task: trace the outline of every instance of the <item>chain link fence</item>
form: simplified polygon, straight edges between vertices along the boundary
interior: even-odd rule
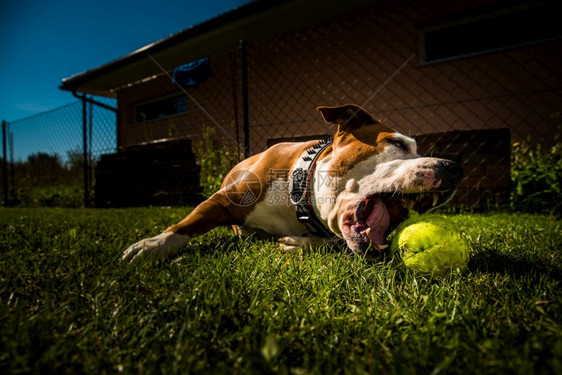
[[[522,37],[503,35],[493,42],[494,35],[515,31],[524,19],[527,34],[544,23],[556,22],[542,10],[530,10],[518,3],[511,7],[480,13],[483,2],[461,2],[406,1],[402,2],[383,2],[378,6],[344,15],[331,21],[301,29],[249,47],[250,109],[252,149],[259,150],[278,141],[297,140],[335,132],[335,128],[322,124],[315,109],[319,105],[358,103],[395,130],[415,137],[418,141],[420,154],[438,156],[458,161],[465,168],[465,177],[453,203],[478,208],[488,208],[509,203],[511,145],[524,140],[547,146],[551,146],[561,130],[559,114],[562,108],[561,59],[561,44],[559,40],[549,40],[549,34]],[[469,44],[464,50],[458,43]],[[463,36],[460,32],[470,33],[470,37]]]
[[[78,207],[88,203],[84,201],[84,196],[93,190],[93,175],[95,165],[101,154],[115,152],[117,148],[116,127],[116,116],[115,112],[91,103],[79,101],[46,112],[9,123],[4,123],[3,142],[5,149],[2,166],[2,184],[4,189],[3,200],[4,205],[40,206],[61,206]],[[115,106],[115,100],[99,98],[104,105]]]
[[[552,18],[550,3],[478,1],[424,1],[384,1],[307,26],[248,43],[247,48],[209,55],[210,76],[194,87],[185,87],[173,82],[171,70],[119,89],[116,94],[119,105],[119,126],[113,113],[95,115],[89,140],[91,157],[162,139],[185,138],[200,142],[210,127],[223,146],[215,148],[217,153],[229,152],[230,160],[222,163],[225,171],[238,161],[245,148],[255,155],[274,143],[326,137],[336,131],[335,126],[323,123],[316,106],[358,103],[387,125],[418,140],[419,154],[444,157],[458,161],[465,168],[465,177],[453,203],[479,208],[508,204],[512,187],[511,168],[512,147],[523,142],[547,148],[559,142],[562,101],[562,48],[560,23]],[[37,151],[56,153],[65,161],[69,150],[81,150],[81,102],[47,114],[9,124],[14,136],[14,149],[20,149],[19,138],[38,139],[30,144]],[[148,118],[141,115],[144,108],[156,108],[159,103],[177,96],[188,99],[176,113]],[[46,148],[40,144],[56,135],[60,143]],[[64,126],[57,120],[45,120],[57,116],[64,117]],[[29,136],[18,136],[24,129]],[[210,156],[198,155],[199,161]],[[14,178],[16,189],[20,178]]]

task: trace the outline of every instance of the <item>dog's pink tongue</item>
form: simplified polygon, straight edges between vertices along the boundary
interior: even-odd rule
[[[377,250],[381,250],[381,246],[385,241],[384,235],[388,229],[390,224],[390,217],[386,206],[381,199],[376,199],[375,204],[373,210],[367,219],[366,223],[370,229],[368,236],[369,239],[373,245]]]

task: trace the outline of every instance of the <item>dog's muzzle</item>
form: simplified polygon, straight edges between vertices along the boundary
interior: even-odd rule
[[[356,202],[346,211],[342,224],[342,231],[350,248],[355,252],[364,253],[370,248],[380,251],[384,250],[388,247],[384,243],[387,236],[399,223],[405,219],[412,210],[422,214],[446,203],[453,195],[463,176],[463,170],[457,163],[446,160],[440,160],[432,165],[432,172],[435,176],[432,189],[421,189],[417,192],[413,192],[406,189],[402,191],[372,193]]]

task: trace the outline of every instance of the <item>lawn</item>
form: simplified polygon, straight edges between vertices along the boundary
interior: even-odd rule
[[[519,214],[467,214],[450,216],[464,232],[470,244],[472,257],[467,271],[431,280],[400,269],[392,260],[374,262],[343,254],[333,248],[322,248],[305,253],[284,253],[271,242],[236,239],[229,230],[221,229],[191,241],[178,258],[162,263],[118,264],[121,251],[142,237],[156,234],[185,215],[186,209],[134,209],[112,210],[57,209],[0,209],[0,326],[1,332],[0,373],[145,373],[336,374],[385,373],[418,374],[477,373],[562,374],[562,221],[546,216]]]

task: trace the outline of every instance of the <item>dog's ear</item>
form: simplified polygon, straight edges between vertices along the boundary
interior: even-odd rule
[[[331,107],[325,106],[318,107],[317,110],[321,113],[323,118],[326,123],[334,123],[339,125],[343,128],[352,128],[361,125],[379,122],[373,118],[373,116],[361,107],[354,104],[347,104],[345,105]]]

